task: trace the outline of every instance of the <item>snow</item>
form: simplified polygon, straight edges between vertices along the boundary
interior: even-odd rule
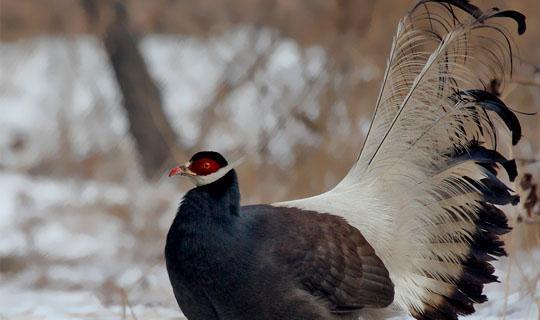
[[[0,284],[0,319],[179,319],[180,314],[169,285],[162,258],[164,237],[173,215],[181,194],[177,186],[164,180],[149,184],[140,174],[116,83],[101,44],[94,37],[74,38],[47,37],[12,43],[0,43]],[[165,110],[180,140],[188,148],[196,143],[200,132],[198,122],[182,119],[198,119],[201,107],[208,104],[220,83],[234,84],[234,90],[222,104],[236,125],[214,127],[206,138],[205,146],[222,150],[257,150],[264,132],[269,135],[268,150],[284,167],[291,163],[296,144],[318,146],[320,138],[300,122],[288,119],[276,133],[275,128],[298,101],[308,118],[314,119],[319,111],[317,96],[325,84],[339,80],[327,78],[323,73],[327,53],[320,47],[301,48],[291,39],[278,39],[273,31],[242,27],[207,40],[172,36],[147,36],[141,43],[142,52],[163,93]],[[479,307],[472,319],[498,319],[506,309],[506,319],[537,319],[538,315],[540,251],[521,252],[496,264],[502,283],[489,285],[486,291],[491,301]],[[352,129],[366,133],[370,120],[362,119],[357,124],[349,122],[344,102],[337,102],[329,126],[338,135],[348,135]],[[355,76],[369,82],[378,71],[367,63]],[[242,79],[257,59],[268,59],[267,67],[257,70],[246,82]],[[98,163],[88,174],[80,163]],[[335,178],[327,176],[328,184],[335,184]]]
[[[540,249],[532,252],[522,252],[496,263],[496,272],[501,282],[490,284],[486,286],[486,294],[489,300],[478,308],[478,312],[466,319],[498,319],[504,315],[509,319],[538,319],[540,315],[537,302],[540,297],[540,283],[538,280],[539,273]],[[514,269],[521,269],[519,272]]]

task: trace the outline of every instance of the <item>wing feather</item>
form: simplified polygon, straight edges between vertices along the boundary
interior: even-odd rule
[[[283,238],[283,242],[277,243],[275,247],[275,256],[282,260],[280,264],[289,267],[288,273],[293,275],[304,287],[311,294],[327,302],[333,312],[340,313],[354,312],[365,307],[385,307],[392,303],[394,294],[393,284],[383,263],[376,255],[373,249],[358,230],[346,223],[342,218],[326,214],[319,214],[299,210],[293,213],[289,211],[283,213],[287,220],[287,224],[291,226]]]

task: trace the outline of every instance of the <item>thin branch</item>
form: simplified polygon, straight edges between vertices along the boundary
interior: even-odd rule
[[[243,72],[241,77],[231,82],[232,77],[231,74],[235,74],[239,64],[244,62],[249,56],[253,55],[254,48],[252,45],[240,54],[236,56],[232,63],[230,63],[224,72],[219,82],[220,84],[216,92],[208,103],[203,107],[199,117],[199,123],[200,133],[197,142],[191,151],[197,151],[202,148],[206,139],[214,125],[218,115],[217,109],[230,94],[244,84],[253,80],[257,70],[264,66],[276,47],[277,41],[273,38],[269,48],[257,56],[247,69]],[[256,41],[257,36],[261,33],[258,31],[253,33],[249,41],[253,45]]]

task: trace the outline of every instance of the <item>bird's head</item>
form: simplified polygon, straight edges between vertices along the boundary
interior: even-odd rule
[[[169,177],[179,175],[186,176],[197,186],[205,185],[213,182],[219,179],[229,172],[233,168],[220,153],[212,151],[201,151],[192,156],[190,160],[186,163],[175,167],[170,170]]]

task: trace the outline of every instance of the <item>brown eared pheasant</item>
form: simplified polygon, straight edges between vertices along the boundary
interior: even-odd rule
[[[360,155],[344,179],[330,191],[308,198],[272,204],[241,206],[235,166],[217,152],[207,151],[197,153],[185,164],[172,169],[170,175],[187,176],[196,186],[184,196],[167,237],[165,250],[166,266],[177,302],[188,320],[332,320],[383,319],[406,313],[417,319],[453,319],[475,312],[475,305],[487,301],[483,285],[497,280],[490,262],[506,254],[500,236],[510,231],[505,215],[499,206],[516,203],[520,200],[508,186],[517,176],[516,164],[511,158],[513,145],[517,144],[521,136],[520,124],[514,112],[488,88],[493,81],[502,84],[512,74],[514,49],[510,35],[515,23],[519,34],[525,32],[525,17],[519,12],[494,8],[483,11],[467,1],[421,1],[400,21],[393,42],[371,127]]]

